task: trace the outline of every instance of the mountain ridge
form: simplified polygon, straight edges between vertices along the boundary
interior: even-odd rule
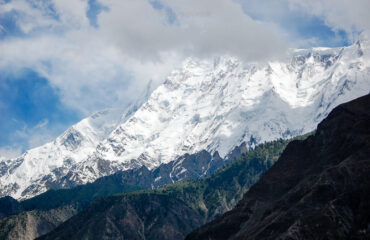
[[[159,189],[150,191],[142,191],[123,194],[118,194],[102,198],[95,202],[82,212],[74,216],[47,235],[41,237],[41,239],[63,239],[67,238],[76,239],[86,238],[93,239],[100,239],[104,238],[111,239],[131,238],[136,239],[182,239],[192,229],[232,208],[249,187],[253,184],[266,169],[274,163],[289,141],[285,140],[278,140],[273,142],[259,145],[253,150],[243,154],[241,158],[232,162],[224,168],[217,171],[209,177],[202,179],[185,181],[169,185]]]
[[[304,141],[290,143],[274,166],[269,169],[256,184],[251,187],[234,209],[215,220],[205,225],[188,235],[186,240],[205,239],[209,240],[216,239],[368,239],[370,235],[369,223],[370,219],[369,210],[369,196],[370,186],[369,182],[370,150],[370,94],[341,105],[331,112],[325,120],[320,123],[315,134]]]
[[[142,168],[118,172],[112,175],[100,178],[93,183],[79,186],[70,189],[50,190],[40,195],[23,201],[19,203],[13,199],[18,206],[19,211],[11,213],[6,209],[5,212],[0,209],[0,213],[17,214],[9,216],[0,220],[0,238],[8,239],[25,238],[24,233],[24,229],[28,229],[33,232],[33,236],[37,237],[50,231],[67,219],[71,217],[87,207],[92,203],[99,198],[104,198],[108,195],[115,194],[121,195],[125,192],[129,192],[134,190],[133,186],[140,186],[144,189],[150,188],[154,178],[165,173],[170,184],[169,167],[163,166],[156,170],[148,170],[144,165]],[[187,198],[182,192],[186,192],[190,189],[202,189],[207,197],[203,200],[198,196],[194,196],[198,202],[206,202],[208,207],[207,214],[202,217],[207,219],[212,218],[217,215],[232,207],[250,185],[258,178],[261,173],[273,163],[289,141],[290,140],[279,140],[273,142],[260,145],[250,152],[243,153],[242,158],[234,161],[230,160],[227,166],[208,177],[197,180],[190,180],[192,176],[190,175],[187,181],[153,191],[146,191],[150,194],[154,193],[162,195],[175,195],[187,203],[185,209],[193,209],[193,216],[198,216],[198,211],[202,212],[205,210],[191,203],[192,192]],[[231,199],[237,199],[225,202],[222,197],[214,197],[210,193],[214,192],[214,188],[213,183],[222,184],[226,191],[220,196],[224,195]],[[211,156],[203,150],[200,155],[188,156],[184,156],[187,162],[184,167],[194,164],[194,157],[198,157]],[[231,154],[230,158],[240,156],[242,153],[243,145],[241,148],[235,149]],[[64,220],[52,216],[57,213],[61,214]],[[199,163],[204,162],[203,166],[209,165],[205,159],[199,161],[195,161]],[[42,232],[37,230],[40,226],[44,226]],[[165,182],[158,182],[159,186],[163,186]],[[32,224],[28,224],[28,218],[32,219]],[[135,194],[139,197],[142,192]],[[217,200],[211,202],[209,198]],[[193,227],[201,225],[196,223]],[[198,179],[199,175],[192,178]],[[185,236],[181,229],[180,233]],[[5,198],[0,198],[0,201]],[[247,178],[241,176],[248,176]]]
[[[370,74],[369,41],[365,39],[349,47],[331,49],[327,48],[320,48],[308,50],[294,50],[285,60],[260,63],[245,63],[233,57],[220,57],[211,61],[192,59],[186,60],[181,68],[172,72],[165,82],[150,94],[135,108],[123,117],[117,127],[112,130],[110,134],[101,141],[97,141],[88,153],[76,161],[70,162],[67,155],[61,156],[60,160],[41,158],[45,171],[29,176],[22,172],[29,172],[30,167],[38,165],[22,158],[0,161],[0,167],[3,173],[1,177],[0,196],[10,195],[19,199],[24,199],[41,193],[52,188],[67,188],[93,181],[100,177],[112,174],[117,171],[138,168],[142,166],[152,169],[169,162],[187,153],[192,154],[204,149],[212,154],[216,152],[223,158],[235,147],[246,141],[246,148],[252,148],[260,143],[280,138],[290,138],[313,130],[316,126],[336,105],[368,93],[370,88],[367,80]],[[72,134],[70,139],[72,143],[69,147],[73,148],[79,141],[79,134]],[[53,161],[65,163],[62,168]]]

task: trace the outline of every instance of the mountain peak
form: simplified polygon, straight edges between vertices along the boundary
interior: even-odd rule
[[[9,194],[16,198],[23,198],[45,191],[47,185],[68,187],[60,183],[61,179],[70,178],[67,182],[77,184],[85,183],[118,170],[125,170],[145,166],[150,170],[174,160],[187,153],[192,154],[205,150],[212,154],[217,151],[221,158],[225,158],[235,147],[245,142],[247,147],[252,148],[258,144],[280,138],[288,138],[314,130],[319,122],[337,105],[363,95],[369,93],[370,53],[361,45],[363,56],[357,54],[358,48],[356,44],[345,48],[321,48],[293,51],[288,59],[257,63],[246,62],[230,56],[221,56],[211,60],[192,58],[186,59],[180,68],[173,71],[167,78],[165,82],[149,94],[151,87],[145,89],[145,96],[124,111],[99,112],[77,124],[54,142],[28,152],[20,158],[1,162],[15,171],[2,174],[0,190],[2,195]]]

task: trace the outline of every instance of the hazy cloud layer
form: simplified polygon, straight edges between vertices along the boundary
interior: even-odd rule
[[[25,67],[34,69],[49,79],[52,85],[61,90],[65,102],[87,113],[105,106],[109,106],[115,103],[129,100],[133,97],[128,93],[135,91],[151,79],[157,82],[161,82],[171,69],[179,64],[182,58],[190,56],[209,57],[214,55],[225,54],[236,55],[251,60],[257,60],[278,54],[285,46],[271,26],[256,22],[243,12],[239,4],[232,1],[221,0],[216,4],[211,1],[173,1],[163,1],[159,7],[155,7],[158,3],[141,0],[134,1],[103,0],[99,2],[108,9],[101,12],[97,17],[97,28],[91,26],[86,14],[89,8],[88,1],[46,1],[39,5],[37,1],[14,0],[7,3],[3,3],[0,14],[13,13],[17,15],[16,22],[24,35],[20,37],[7,37],[0,42],[0,68],[15,71]],[[172,12],[174,19],[172,23],[169,19],[168,8]],[[92,99],[86,98],[86,94],[96,96]]]
[[[4,147],[0,147],[0,161],[4,159],[5,160],[19,156],[22,152],[22,151],[21,147],[19,147],[15,146],[15,147],[10,146],[6,146]]]
[[[187,56],[195,56],[208,57],[213,55],[226,54],[236,55],[249,60],[257,60],[271,56],[281,52],[286,47],[273,28],[269,25],[255,21],[244,13],[240,5],[234,1],[224,0],[215,1],[209,0],[198,0],[161,1],[173,14],[173,23],[168,22],[168,15],[165,9],[160,10],[156,9],[147,1],[118,1],[104,0],[103,4],[109,7],[110,11],[105,11],[100,15],[98,23],[103,34],[109,41],[113,40],[125,53],[135,58],[157,60],[164,53],[176,53]]]
[[[31,69],[48,79],[50,85],[57,90],[63,103],[86,116],[102,108],[125,105],[135,98],[150,80],[156,85],[162,82],[170,71],[179,65],[184,58],[191,57],[209,58],[222,54],[234,55],[249,61],[258,61],[279,56],[289,47],[295,46],[302,41],[309,43],[316,40],[297,37],[281,23],[291,11],[297,9],[305,14],[319,17],[335,31],[344,30],[348,33],[369,29],[370,21],[368,16],[369,2],[365,0],[351,1],[340,0],[314,1],[286,0],[275,1],[263,0],[178,0],[174,1],[164,0],[49,0],[42,1],[34,0],[0,0],[0,73],[10,72],[15,73],[25,68]],[[9,26],[4,19],[10,19],[13,25]]]
[[[359,32],[366,31],[366,32],[370,30],[370,17],[369,13],[370,5],[370,1],[366,0],[354,0],[350,1],[346,0],[312,0],[308,1],[298,0],[289,0],[292,7],[298,8],[302,8],[309,13],[322,17],[325,21],[327,25],[337,30],[342,29],[348,32],[350,35],[354,32]]]

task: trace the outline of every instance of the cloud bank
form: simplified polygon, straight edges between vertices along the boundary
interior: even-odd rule
[[[350,36],[354,32],[361,32],[370,30],[370,16],[369,18],[370,1],[366,0],[355,0],[351,1],[343,0],[324,0],[326,1],[318,0],[305,1],[299,0],[290,0],[291,7],[296,8],[301,8],[305,11],[311,14],[316,15],[324,19],[326,24],[336,30],[344,29]]]
[[[61,90],[61,96],[64,102],[88,114],[97,109],[128,101],[134,97],[130,93],[137,91],[148,81],[161,82],[172,68],[178,65],[183,58],[191,56],[200,57],[211,57],[215,55],[226,54],[236,55],[249,60],[257,60],[278,54],[286,45],[269,25],[255,21],[243,12],[239,4],[233,1],[221,0],[215,5],[212,0],[194,1],[169,1],[157,2],[140,0],[134,1],[103,0],[98,3],[105,8],[96,15],[96,27],[91,24],[87,14],[91,7],[87,0],[40,1],[13,0],[9,2],[3,2],[0,14],[13,14],[17,26],[21,32],[20,36],[5,36],[0,43],[0,70],[17,71],[22,68],[32,68],[48,79],[53,87]],[[87,95],[95,98],[86,98]]]
[[[249,61],[258,61],[279,56],[289,47],[295,47],[303,41],[306,45],[316,41],[300,33],[298,15],[322,20],[326,28],[334,32],[343,31],[350,37],[353,32],[367,31],[370,27],[370,21],[367,11],[370,6],[370,2],[366,0],[347,1],[343,0],[314,1],[290,0],[234,0],[94,0],[0,0],[0,72],[15,74],[23,69],[31,69],[48,80],[50,85],[58,93],[62,103],[86,116],[102,108],[124,106],[134,99],[150,80],[156,85],[162,82],[170,71],[178,66],[183,59],[188,57],[211,58],[218,55],[234,55]]]

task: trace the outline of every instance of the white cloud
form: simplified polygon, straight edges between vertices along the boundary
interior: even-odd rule
[[[19,129],[14,131],[12,138],[18,141],[14,145],[3,147],[5,148],[18,150],[14,152],[22,151],[36,147],[37,147],[47,142],[52,141],[55,137],[55,132],[59,132],[58,126],[54,126],[54,130],[47,127],[48,123],[49,123],[48,119],[44,119],[33,127],[29,127],[26,122],[18,122],[24,126]],[[25,145],[27,146],[27,149],[24,149]]]
[[[49,120],[48,119],[44,119],[37,124],[36,125],[34,128],[36,129],[39,128],[44,128],[49,122]]]
[[[88,0],[53,0],[53,5],[59,17],[59,21],[64,25],[69,25],[74,27],[75,28],[87,27],[89,25],[89,21],[86,15],[89,6],[88,5]]]
[[[359,0],[350,3],[344,0],[312,1],[289,0],[269,1],[241,0],[237,1],[221,0],[180,0],[176,1],[162,0],[161,4],[171,11],[176,20],[173,24],[168,22],[168,10],[154,8],[155,3],[145,0],[99,0],[100,4],[107,6],[109,10],[101,12],[97,18],[98,28],[90,26],[86,13],[89,8],[87,0],[13,0],[9,2],[1,1],[0,14],[17,12],[16,22],[26,36],[14,38],[10,37],[0,40],[0,71],[17,71],[23,68],[34,69],[49,80],[51,85],[60,91],[63,102],[87,115],[101,108],[117,105],[124,105],[136,96],[138,91],[151,79],[157,84],[163,80],[170,70],[177,66],[182,59],[188,56],[207,57],[225,54],[234,55],[253,61],[280,55],[290,44],[281,39],[290,37],[288,31],[283,29],[275,21],[290,12],[286,9],[296,8],[325,19],[327,23],[335,29],[343,28],[349,31],[354,28],[359,30],[369,28],[370,22],[368,18],[369,1]],[[258,13],[263,21],[253,19],[244,12],[240,2],[244,2],[250,11]],[[314,43],[316,38],[297,40]]]
[[[281,18],[288,12],[285,8],[298,8],[308,13],[322,17],[333,29],[359,30],[368,29],[370,24],[367,12],[370,2],[363,0],[351,2],[343,0],[314,1],[287,0],[275,1],[245,1],[250,11],[255,11],[268,21],[261,22],[245,14],[239,2],[226,0],[180,0],[176,1],[162,0],[161,4],[172,11],[177,20],[172,24],[168,22],[168,11],[155,9],[150,1],[142,0],[100,0],[101,4],[108,7],[108,11],[101,12],[97,19],[98,28],[91,27],[85,13],[89,8],[87,0],[49,0],[45,1],[27,0],[13,0],[7,3],[1,2],[0,14],[17,12],[17,24],[24,33],[24,37],[0,39],[0,71],[17,71],[23,68],[34,69],[49,80],[51,85],[60,91],[63,102],[87,115],[101,108],[117,105],[124,105],[136,96],[138,91],[151,79],[156,85],[163,80],[170,70],[177,66],[182,59],[187,56],[208,57],[224,54],[236,55],[245,59],[254,61],[279,55],[289,44],[281,40],[289,34],[272,20]],[[315,42],[315,37],[304,41]]]
[[[0,147],[0,161],[3,160],[10,159],[16,157],[18,157],[22,152],[22,151],[21,147],[11,147],[7,146],[5,147]]]
[[[103,4],[108,6],[111,11],[103,12],[99,18],[98,23],[102,30],[103,35],[116,43],[127,54],[134,57],[143,59],[160,57],[162,53],[176,52],[182,55],[207,57],[212,55],[227,54],[235,55],[250,60],[257,60],[274,55],[284,49],[284,44],[271,26],[255,21],[245,14],[239,4],[233,1],[225,0],[214,1],[210,0],[197,1],[197,0],[162,1],[165,6],[169,7],[177,18],[177,22],[173,24],[167,23],[166,11],[159,11],[153,8],[148,1],[125,1],[103,0]]]
[[[318,16],[324,19],[327,25],[332,27],[335,30],[339,30],[341,29],[347,31],[350,36],[353,31],[359,32],[370,30],[370,17],[369,13],[370,5],[370,0],[354,0],[350,1],[346,0],[312,0],[308,1],[298,0],[290,0],[292,7],[303,8],[307,12],[314,15]]]
[[[245,14],[238,3],[226,0],[210,1],[163,1],[163,4],[172,9],[177,17],[177,24],[169,24],[166,11],[155,9],[148,0],[101,0],[100,3],[108,7],[109,11],[103,11],[98,17],[98,28],[91,27],[85,13],[89,8],[87,0],[64,0],[38,1],[14,0],[7,3],[3,3],[0,14],[11,11],[17,11],[18,15],[17,22],[26,36],[21,38],[7,38],[0,41],[0,69],[15,72],[22,68],[34,69],[49,80],[51,85],[60,91],[63,102],[87,115],[101,108],[117,105],[124,105],[137,96],[137,92],[151,79],[156,84],[164,80],[169,71],[178,65],[181,60],[188,56],[208,57],[221,54],[237,55],[250,60],[257,60],[273,56],[281,52],[285,46],[272,27],[255,21]]]
[[[35,28],[39,28],[53,26],[57,25],[59,23],[46,13],[49,13],[46,11],[47,7],[46,3],[40,2],[37,6],[37,8],[31,6],[29,2],[22,0],[14,0],[7,3],[1,3],[0,14],[3,14],[11,12],[16,12],[16,22],[19,28],[25,33],[31,32]]]
[[[101,12],[97,17],[98,28],[91,26],[85,12],[89,10],[88,0],[18,0],[6,1],[0,0],[0,14],[15,14],[16,24],[24,35],[19,37],[10,36],[0,39],[0,71],[4,74],[8,71],[15,73],[24,68],[31,68],[48,79],[52,87],[58,89],[62,102],[86,115],[105,107],[123,106],[135,98],[151,79],[155,86],[165,79],[166,75],[186,57],[191,56],[206,58],[224,54],[233,55],[252,61],[256,61],[277,56],[293,43],[286,41],[293,35],[279,25],[279,20],[292,9],[296,8],[303,12],[323,18],[327,24],[335,30],[344,29],[349,32],[353,30],[365,30],[370,28],[370,22],[368,12],[370,1],[366,0],[347,1],[343,0],[314,0],[310,1],[296,0],[240,0],[236,1],[226,0],[161,0],[162,9],[153,7],[159,1],[147,0],[96,0],[109,9]],[[17,132],[17,137],[27,139],[31,148],[54,138],[53,133],[45,131],[48,121],[40,122],[39,128],[27,129]],[[308,42],[317,42],[315,38],[294,40],[296,45],[303,41]],[[0,22],[0,34],[7,34],[5,26]],[[258,13],[260,18],[252,18],[245,13],[254,13]],[[169,16],[175,21],[169,23]],[[247,7],[249,11],[245,11],[242,7]],[[168,16],[169,10],[172,15]]]

